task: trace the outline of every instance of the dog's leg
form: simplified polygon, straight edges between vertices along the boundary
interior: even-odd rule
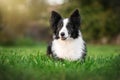
[[[49,43],[47,49],[47,55],[50,57],[54,56],[53,55],[51,48],[52,44],[53,43]]]
[[[58,61],[63,61],[63,59],[58,57],[56,56],[58,55],[53,54],[52,50],[51,49],[52,43],[50,43],[47,48],[47,54],[48,56],[53,58],[54,59]]]
[[[53,60],[54,59],[57,61],[65,61],[61,58],[57,57],[57,55],[53,54],[52,58],[53,56]]]
[[[84,51],[82,54],[82,58],[81,62],[85,62],[85,58],[87,54],[86,42],[85,44],[84,42],[84,47],[83,51]]]

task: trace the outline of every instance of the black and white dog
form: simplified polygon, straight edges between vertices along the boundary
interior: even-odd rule
[[[83,40],[81,32],[79,26],[80,28],[81,21],[79,11],[77,8],[70,16],[71,17],[63,19],[60,14],[54,11],[51,12],[51,15],[50,22],[53,33],[53,41],[48,45],[47,52],[48,55],[53,57],[54,58],[62,59],[72,61],[81,60],[81,59],[83,60],[85,58],[86,54],[86,45],[84,40]]]

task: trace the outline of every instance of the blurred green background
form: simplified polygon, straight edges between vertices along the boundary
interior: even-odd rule
[[[80,12],[81,16],[82,23],[81,25],[81,29],[84,38],[87,43],[102,44],[120,44],[120,1],[118,0],[0,0],[0,45],[30,45],[37,44],[37,42],[47,42],[51,40],[51,32],[49,23],[50,13],[53,10],[55,10],[59,12],[64,17],[69,17],[70,13],[75,9],[78,8]]]

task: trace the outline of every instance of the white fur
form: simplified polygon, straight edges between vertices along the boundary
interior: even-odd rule
[[[83,49],[85,48],[83,39],[82,38],[80,31],[79,32],[79,37],[76,39],[70,38],[66,40],[57,39],[56,41],[56,39],[52,41],[52,50],[54,55],[57,55],[57,57],[65,59],[72,61],[74,61],[80,59],[81,59],[83,53]]]
[[[63,37],[67,38],[69,35],[68,36],[68,31],[66,27],[68,22],[69,22],[69,19],[67,18],[63,20],[63,26],[59,33],[59,37],[60,37],[62,36],[60,35],[63,31],[65,34],[65,36]]]

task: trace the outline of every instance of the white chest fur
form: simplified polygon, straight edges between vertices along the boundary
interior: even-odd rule
[[[53,40],[52,44],[52,48],[53,54],[55,54],[57,57],[69,60],[73,60],[72,61],[80,59],[82,57],[83,51],[85,47],[84,42],[82,38],[83,37],[79,37],[76,39],[72,39],[63,41],[59,39],[57,40]]]

